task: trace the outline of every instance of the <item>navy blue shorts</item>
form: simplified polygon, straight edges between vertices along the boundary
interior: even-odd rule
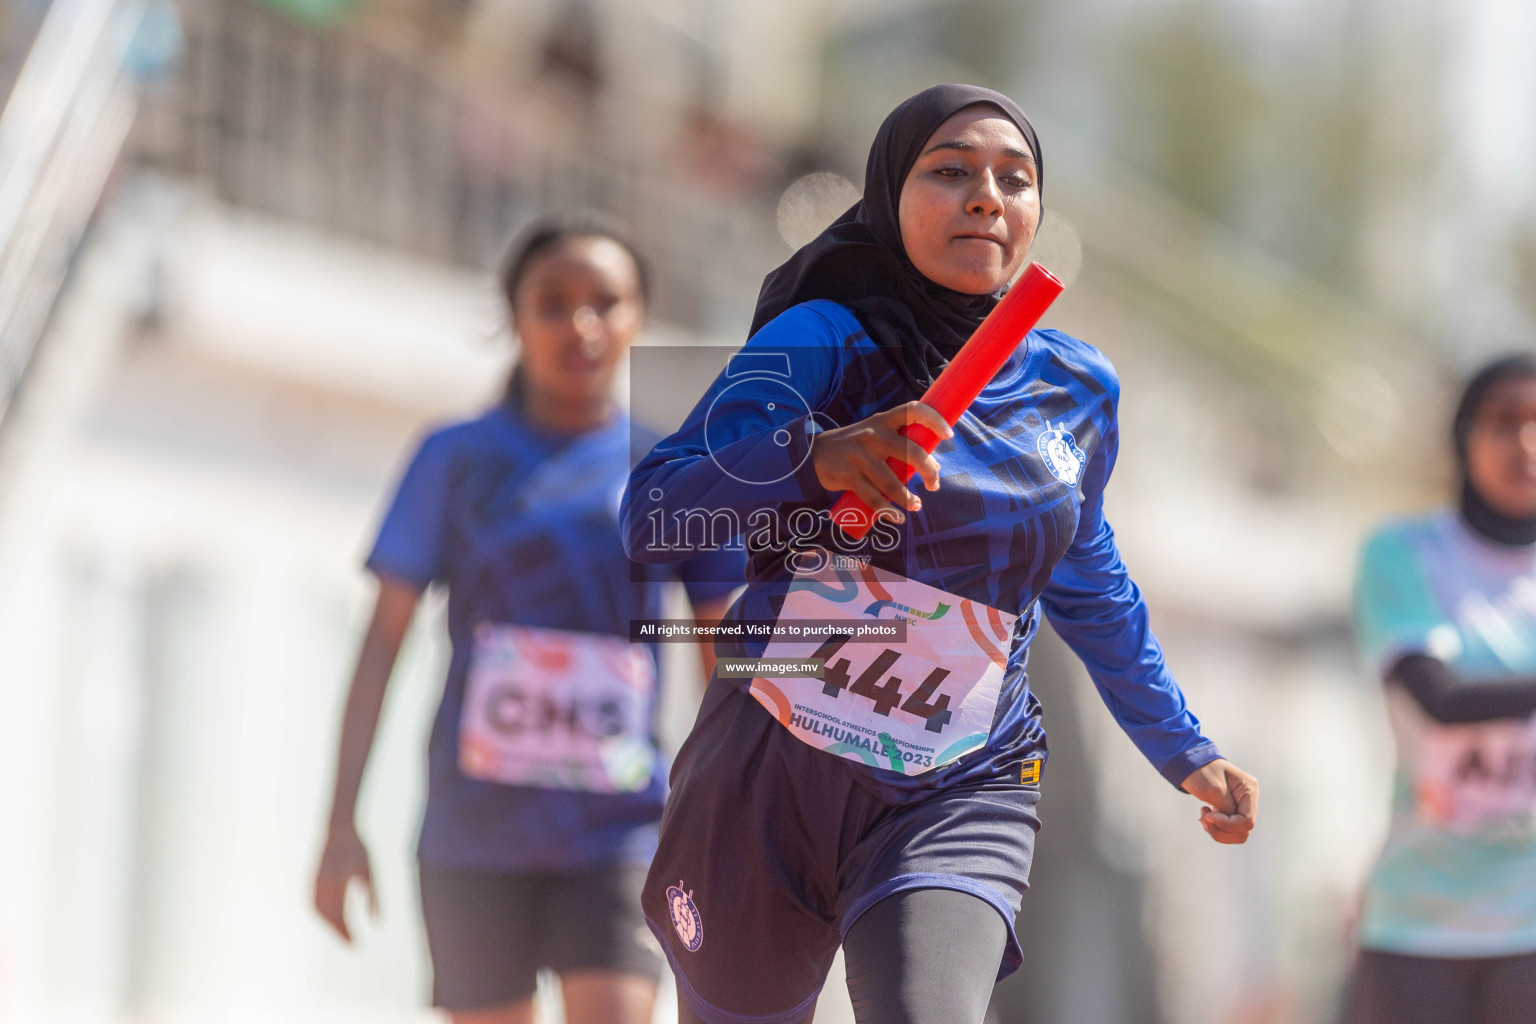
[[[747,693],[716,678],[709,685],[695,725],[674,764],[670,797],[662,820],[660,844],[642,894],[642,906],[675,971],[683,999],[708,1024],[788,1024],[810,1013],[841,940],[861,914],[886,896],[917,889],[940,888],[970,893],[995,908],[1009,928],[999,979],[1019,967],[1023,958],[1013,926],[1027,883],[1038,819],[1039,785],[1022,783],[1019,764],[1001,776],[927,792],[907,803],[889,804],[866,785],[868,768],[813,748],[795,738]]]
[[[645,868],[618,864],[576,873],[513,874],[462,870],[420,863],[420,891],[433,970],[433,1005],[453,1012],[480,1010],[523,1001],[534,995],[538,970],[548,968],[559,974],[577,971],[606,971],[634,975],[656,983],[662,972],[661,958],[640,917],[638,899]]]

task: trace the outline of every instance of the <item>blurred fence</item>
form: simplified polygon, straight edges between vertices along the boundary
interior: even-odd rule
[[[482,268],[495,262],[515,230],[538,213],[582,207],[607,211],[628,227],[655,267],[655,313],[667,321],[700,329],[734,322],[749,305],[764,270],[784,254],[765,211],[700,192],[662,169],[646,167],[608,141],[601,95],[571,96],[554,104],[553,119],[580,144],[565,147],[551,136],[548,97],[477,89],[456,76],[450,53],[435,60],[431,47],[393,45],[363,23],[324,33],[304,29],[246,0],[183,0],[186,64],[168,88],[147,98],[132,150],[142,163],[195,180],[229,203],[297,219],[343,236],[366,240],[453,264]]]

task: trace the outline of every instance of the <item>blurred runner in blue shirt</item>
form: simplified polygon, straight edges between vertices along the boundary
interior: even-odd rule
[[[378,598],[348,698],[329,833],[316,884],[316,907],[345,939],[344,898],[351,878],[372,890],[367,855],[356,829],[353,810],[387,681],[420,593],[433,582],[446,586],[452,657],[429,746],[429,791],[419,847],[421,895],[434,972],[434,1002],[462,1023],[499,1024],[530,1020],[536,972],[548,967],[561,974],[568,1019],[574,1024],[649,1023],[662,961],[638,913],[638,896],[665,797],[667,767],[654,737],[659,679],[655,646],[629,644],[630,620],[656,618],[665,581],[682,579],[699,619],[714,621],[742,576],[742,555],[726,550],[701,552],[666,571],[629,562],[618,529],[619,500],[631,466],[631,424],[612,398],[615,370],[642,325],[644,268],[633,249],[595,221],[538,224],[511,253],[501,281],[522,350],[505,399],[482,415],[429,433],[407,467],[367,563],[378,580]]]

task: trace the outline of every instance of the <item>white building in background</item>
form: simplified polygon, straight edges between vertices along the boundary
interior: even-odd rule
[[[0,805],[0,1017],[8,1021],[419,1020],[426,982],[413,879],[413,842],[423,785],[422,751],[442,665],[430,612],[405,653],[372,764],[362,810],[384,914],[359,930],[359,952],[343,950],[308,909],[344,689],[369,594],[358,567],[382,498],[413,436],[449,410],[472,410],[494,393],[506,366],[485,281],[234,212],[140,180],[115,205],[84,254],[6,437],[13,460],[0,527]]]
[[[396,673],[359,808],[383,911],[375,922],[354,905],[356,946],[346,949],[312,911],[309,897],[327,811],[343,697],[372,596],[361,563],[394,480],[417,437],[437,421],[476,412],[500,393],[511,353],[493,281],[212,202],[181,183],[135,178],[100,222],[63,297],[6,433],[7,480],[0,516],[0,925],[0,1019],[14,1024],[241,1021],[425,1021],[429,978],[416,894],[414,845],[424,793],[425,744],[447,662],[440,601],[428,600]],[[671,664],[665,733],[674,744],[689,719],[696,669],[681,657]],[[558,1000],[545,999],[542,1021],[558,1021]]]

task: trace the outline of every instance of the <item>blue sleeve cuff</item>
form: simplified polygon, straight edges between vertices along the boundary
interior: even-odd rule
[[[1223,757],[1216,746],[1212,741],[1204,741],[1177,755],[1160,769],[1162,776],[1183,793],[1181,783],[1193,772],[1208,763]]]

